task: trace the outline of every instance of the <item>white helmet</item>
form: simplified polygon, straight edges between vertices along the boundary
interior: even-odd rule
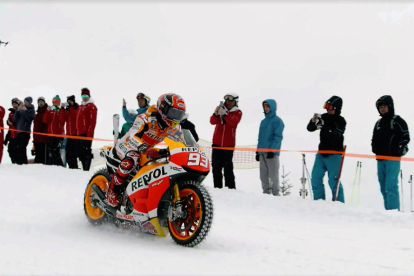
[[[227,93],[224,97],[224,100],[228,100],[226,99],[233,100],[233,98],[236,102],[236,105],[238,105],[239,97],[239,95],[233,92],[229,92],[231,93]]]

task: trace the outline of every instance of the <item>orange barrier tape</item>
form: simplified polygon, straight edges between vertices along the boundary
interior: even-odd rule
[[[46,136],[55,137],[68,138],[72,139],[85,140],[91,140],[102,141],[115,142],[115,140],[109,139],[105,139],[89,137],[75,136],[66,135],[52,134],[41,133],[28,131],[23,131],[19,130],[0,127],[0,129],[2,129],[17,132],[31,133],[33,134]]]
[[[343,155],[344,153],[343,151],[321,150],[316,151],[314,150],[288,150],[266,149],[249,148],[235,147],[208,147],[214,149],[230,150],[237,151],[260,152],[286,152],[309,153],[332,154],[339,154]],[[362,158],[382,160],[388,160],[407,161],[414,162],[414,158],[400,157],[373,155],[363,154],[345,153],[345,156],[350,157]],[[29,133],[40,135],[66,138],[84,140],[94,140],[99,141],[116,142],[112,139],[106,139],[87,137],[64,135],[50,134],[34,132],[26,131],[18,131],[18,130],[1,127],[0,128],[1,129]]]

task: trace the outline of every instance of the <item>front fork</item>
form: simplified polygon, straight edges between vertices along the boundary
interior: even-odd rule
[[[175,208],[175,217],[183,217],[184,213],[182,210],[182,204],[180,196],[178,183],[175,183],[173,187],[173,195],[174,193],[173,201]]]

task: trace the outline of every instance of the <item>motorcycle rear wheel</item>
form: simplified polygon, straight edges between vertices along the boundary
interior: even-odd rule
[[[203,241],[209,232],[212,224],[213,214],[213,205],[211,197],[205,187],[192,182],[188,182],[180,187],[180,195],[182,204],[182,208],[187,215],[183,218],[176,218],[172,221],[169,221],[168,226],[169,231],[172,238],[177,244],[187,247],[194,247]]]
[[[90,188],[92,184],[96,184],[103,192],[107,191],[109,182],[111,177],[106,169],[101,169],[93,175],[88,184],[85,191],[84,198],[84,208],[85,214],[89,222],[95,225],[101,224],[107,220],[107,216],[99,207],[95,207],[91,206],[90,194],[94,191]]]

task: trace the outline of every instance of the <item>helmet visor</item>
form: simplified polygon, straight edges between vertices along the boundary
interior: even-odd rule
[[[166,115],[168,119],[179,122],[183,119],[185,115],[185,111],[181,109],[176,109],[178,108],[170,107]]]

